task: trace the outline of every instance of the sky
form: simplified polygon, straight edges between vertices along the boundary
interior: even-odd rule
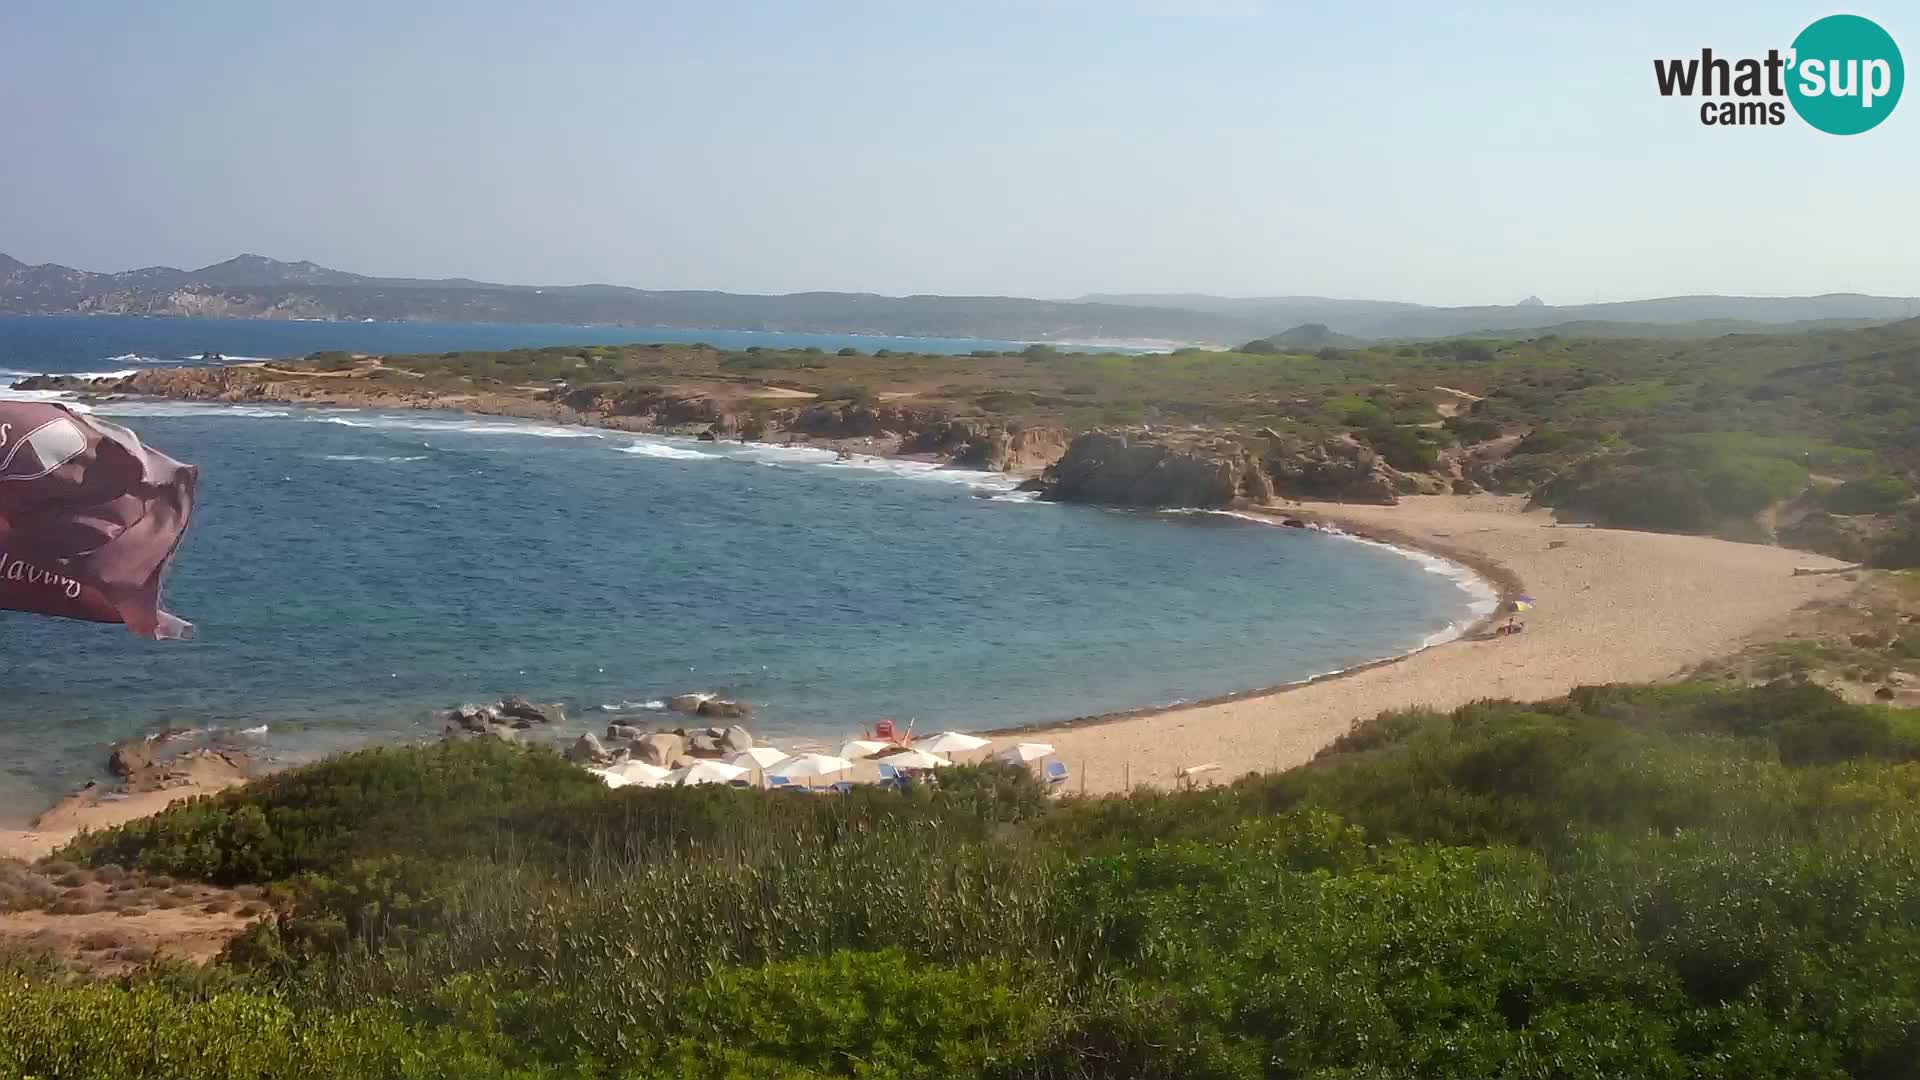
[[[1689,293],[1920,295],[1920,99],[1904,103],[1872,133],[1836,138],[1805,126],[1704,128],[1695,103],[1657,95],[1651,60],[1699,54],[1760,55],[1836,9],[1872,17],[1920,60],[1920,8],[1878,1],[1846,10],[1792,3],[1285,3],[1272,0],[875,0],[624,2],[182,0],[178,2],[0,4],[0,253],[103,271],[159,264],[193,268],[245,251],[370,274],[762,292],[825,290],[1072,297],[1095,292],[1199,292],[1241,296],[1317,295],[1456,304],[1614,300]]]

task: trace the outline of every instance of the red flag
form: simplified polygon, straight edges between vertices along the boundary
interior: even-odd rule
[[[162,575],[188,524],[198,470],[145,447],[133,432],[52,403],[0,401],[0,608],[125,625],[134,634],[150,638],[183,638],[192,627],[159,608]]]

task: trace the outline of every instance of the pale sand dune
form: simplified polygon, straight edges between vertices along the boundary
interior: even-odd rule
[[[1837,566],[1822,556],[1700,537],[1554,527],[1546,512],[1523,513],[1513,497],[1410,497],[1394,508],[1305,504],[1300,513],[1385,539],[1398,538],[1484,566],[1496,563],[1540,602],[1517,637],[1462,640],[1327,681],[1239,699],[1052,729],[1045,734],[1072,771],[1071,790],[1093,793],[1123,790],[1127,783],[1170,786],[1182,767],[1211,762],[1223,765],[1203,779],[1224,782],[1249,771],[1282,769],[1304,763],[1357,720],[1387,710],[1418,706],[1449,708],[1484,698],[1540,699],[1561,696],[1576,685],[1662,679],[1700,662],[1730,653],[1752,638],[1779,635],[1789,614],[1811,600],[1844,596],[1853,586],[1837,576],[1793,577],[1794,566]]]

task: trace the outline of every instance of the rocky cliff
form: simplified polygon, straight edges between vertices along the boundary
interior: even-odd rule
[[[1224,507],[1241,500],[1262,504],[1276,497],[1393,504],[1400,492],[1444,490],[1447,482],[1439,477],[1411,476],[1393,471],[1371,450],[1352,440],[1307,441],[1268,431],[1256,436],[1093,432],[1078,436],[1042,478],[1048,499],[1144,507]]]

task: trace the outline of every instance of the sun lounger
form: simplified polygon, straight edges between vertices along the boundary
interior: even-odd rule
[[[1043,770],[1046,781],[1051,786],[1060,786],[1068,783],[1069,775],[1066,765],[1062,762],[1055,760],[1046,763]]]

